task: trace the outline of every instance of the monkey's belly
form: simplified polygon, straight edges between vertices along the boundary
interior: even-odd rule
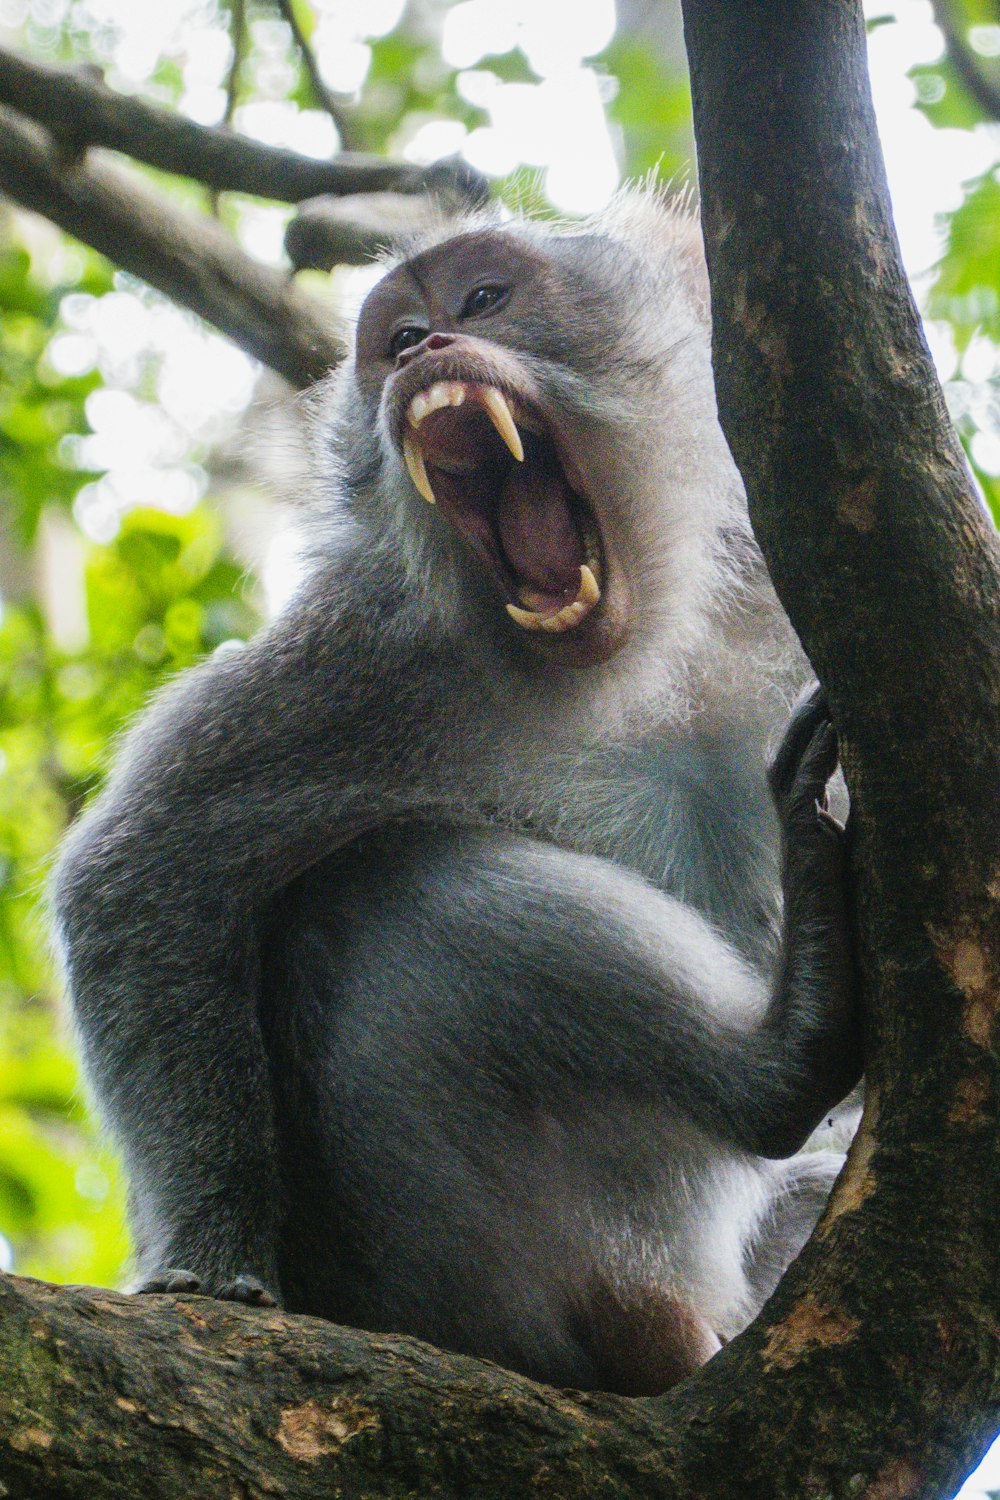
[[[754,1242],[775,1194],[775,1167],[723,1149],[681,1115],[668,1097],[638,1100],[615,1083],[593,1089],[594,1064],[629,1025],[628,1001],[605,969],[576,982],[571,1010],[556,1004],[543,978],[575,939],[565,922],[601,921],[601,910],[580,905],[578,857],[544,856],[545,877],[556,881],[540,905],[536,886],[510,878],[512,838],[503,839],[504,861],[492,859],[488,839],[447,831],[409,831],[377,838],[311,871],[285,899],[266,958],[266,1031],[280,1089],[275,1116],[284,1126],[281,1161],[287,1202],[281,1276],[289,1307],[372,1329],[411,1333],[452,1349],[489,1358],[555,1383],[636,1388],[635,1372],[622,1371],[611,1346],[670,1345],[656,1369],[710,1354],[716,1336],[732,1337],[760,1301],[746,1273]],[[524,868],[536,869],[537,849],[529,847]]]

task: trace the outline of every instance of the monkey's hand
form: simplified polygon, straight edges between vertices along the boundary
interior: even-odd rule
[[[130,1289],[137,1294],[188,1293],[192,1294],[213,1295],[219,1300],[231,1300],[253,1306],[274,1307],[279,1305],[279,1299],[256,1277],[246,1274],[240,1275],[225,1283],[212,1293],[204,1286],[200,1277],[188,1270],[177,1268],[165,1268],[160,1272],[146,1278]]]
[[[855,965],[847,903],[848,833],[829,811],[827,789],[838,762],[837,738],[824,692],[818,687],[795,711],[768,774],[782,829],[784,929],[779,979],[767,1025],[786,1055],[798,1058],[798,1083],[781,1120],[771,1121],[768,1155],[790,1155],[829,1109],[835,1106],[859,1080],[862,1066],[861,1027]]]

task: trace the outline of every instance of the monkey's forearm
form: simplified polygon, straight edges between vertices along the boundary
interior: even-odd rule
[[[331,765],[351,787],[333,704],[314,704],[287,679],[276,702],[274,680],[249,652],[193,672],[154,706],[138,739],[129,744],[106,793],[69,835],[57,870],[53,900],[89,1077],[102,1114],[124,1151],[130,1173],[142,1265],[180,1266],[199,1274],[210,1289],[248,1272],[276,1292],[275,1237],[278,1191],[272,1093],[259,1015],[259,913],[285,880],[350,829],[355,803],[332,785]],[[323,738],[327,755],[314,754],[309,735]],[[302,771],[295,755],[306,744],[311,752]]]
[[[177,884],[186,879],[186,899],[167,881],[147,889],[130,840],[110,838],[105,817],[97,816],[75,835],[59,869],[56,903],[87,1070],[103,1116],[123,1150],[130,1175],[141,1270],[179,1266],[198,1273],[209,1291],[248,1271],[277,1294],[275,1237],[278,1190],[271,1092],[256,1005],[258,959],[249,924],[223,892],[210,893],[193,869],[174,868]]]

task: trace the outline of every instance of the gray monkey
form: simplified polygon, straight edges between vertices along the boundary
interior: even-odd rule
[[[822,808],[838,752],[824,701],[816,695],[795,713],[766,782],[766,754],[806,673],[750,535],[742,489],[714,414],[703,263],[693,223],[646,196],[578,230],[479,222],[410,250],[371,292],[360,314],[354,358],[332,378],[317,421],[321,483],[307,580],[289,606],[244,649],[218,654],[171,686],[133,728],[104,793],[68,836],[56,877],[57,919],[89,1081],[128,1168],[141,1291],[193,1290],[418,1336],[561,1385],[652,1394],[692,1371],[754,1315],[815,1222],[840,1161],[800,1147],[861,1071],[852,966],[845,925],[843,831]]]

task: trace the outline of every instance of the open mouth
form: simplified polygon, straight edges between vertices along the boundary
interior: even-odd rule
[[[556,635],[578,628],[600,602],[604,569],[600,534],[591,509],[571,479],[550,430],[537,412],[491,385],[455,380],[440,380],[413,395],[405,412],[401,444],[408,471],[418,492],[440,509],[487,566],[506,601],[507,612],[519,628]]]

